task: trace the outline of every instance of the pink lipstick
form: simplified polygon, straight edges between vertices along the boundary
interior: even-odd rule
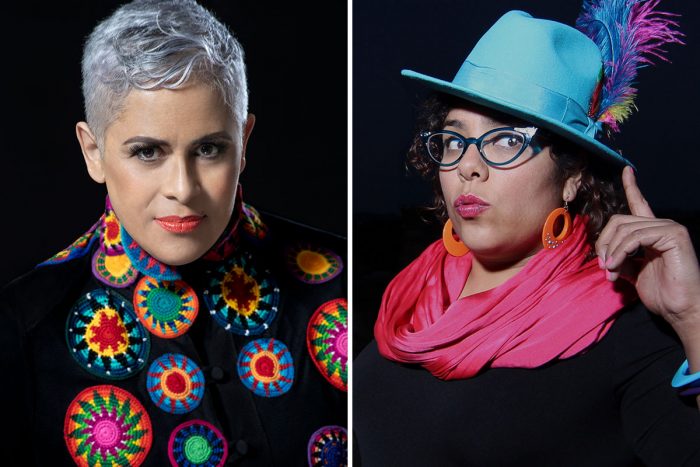
[[[204,218],[204,216],[198,216],[194,215],[192,216],[187,216],[183,217],[175,216],[168,216],[157,218],[155,219],[162,228],[172,233],[181,234],[189,233],[195,230]]]
[[[490,207],[490,204],[473,194],[467,194],[465,195],[460,195],[453,204],[457,213],[463,218],[475,218]]]

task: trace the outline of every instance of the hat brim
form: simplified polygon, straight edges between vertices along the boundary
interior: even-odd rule
[[[534,114],[531,109],[527,109],[501,99],[465,88],[446,81],[431,77],[427,75],[410,70],[402,70],[401,75],[421,82],[430,88],[507,114],[527,121],[561,136],[609,162],[622,166],[629,165],[636,169],[632,163],[618,153],[599,141],[565,125],[558,121],[545,116]]]

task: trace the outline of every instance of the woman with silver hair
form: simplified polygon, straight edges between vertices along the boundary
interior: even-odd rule
[[[85,44],[82,66],[86,121],[76,124],[76,134],[91,178],[107,187],[104,215],[75,242],[4,288],[0,294],[2,364],[6,374],[15,374],[15,383],[4,388],[15,425],[10,440],[17,465],[225,465],[302,465],[328,461],[345,462],[347,310],[341,239],[258,211],[243,201],[238,177],[246,164],[246,147],[256,118],[249,111],[243,49],[227,28],[193,0],[143,1],[125,4],[95,28]],[[32,449],[33,440],[41,440],[41,449]]]

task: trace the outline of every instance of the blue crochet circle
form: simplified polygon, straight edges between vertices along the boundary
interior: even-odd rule
[[[130,302],[122,298],[118,293],[106,289],[98,288],[80,297],[70,310],[66,323],[66,339],[71,355],[86,371],[103,378],[116,380],[131,377],[145,367],[150,349],[150,339],[149,334],[137,318]]]
[[[348,465],[347,442],[347,432],[343,427],[332,425],[330,426],[325,426],[313,433],[309,440],[308,447],[308,461],[310,466],[319,466],[340,467]]]
[[[174,414],[181,414],[190,412],[199,406],[204,395],[205,383],[203,372],[192,360],[181,354],[167,353],[153,361],[149,368],[147,375],[146,387],[151,398],[155,405],[166,412]]]
[[[280,341],[272,338],[255,339],[245,345],[240,352],[237,364],[238,373],[243,384],[257,395],[264,397],[278,397],[289,391],[294,381],[294,366],[292,357],[286,345]]]

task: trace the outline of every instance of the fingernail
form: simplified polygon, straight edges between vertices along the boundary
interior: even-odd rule
[[[613,261],[613,257],[611,256],[609,257],[608,257],[605,263],[605,267],[610,267],[612,265]]]
[[[618,273],[606,270],[606,278],[607,280],[612,282],[616,281],[617,277],[618,277]]]
[[[600,256],[597,257],[599,267],[600,269],[604,269],[605,267],[605,263],[602,257]]]

